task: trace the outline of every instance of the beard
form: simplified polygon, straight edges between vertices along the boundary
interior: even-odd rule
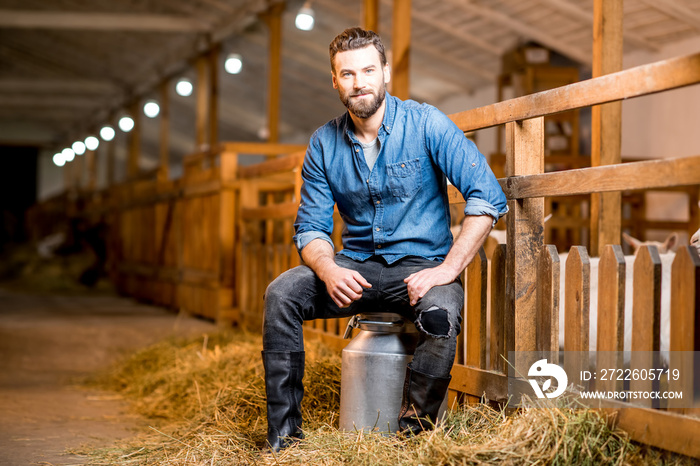
[[[371,88],[367,88],[357,91],[346,93],[339,90],[339,95],[342,102],[351,113],[361,119],[367,119],[374,115],[381,106],[385,98],[385,94],[386,86],[383,84],[377,91]],[[352,101],[351,98],[360,95],[369,93],[371,94],[372,98],[370,99],[361,99]]]

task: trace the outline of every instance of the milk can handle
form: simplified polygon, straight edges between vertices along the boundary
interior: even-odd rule
[[[401,320],[391,321],[377,321],[361,319],[360,320],[359,315],[355,315],[349,321],[343,336],[344,339],[348,339],[351,337],[353,328],[358,328],[362,324],[367,324],[379,326],[389,326],[402,325],[405,323]]]
[[[345,332],[343,336],[343,339],[348,339],[351,337],[353,328],[357,328],[358,325],[359,315],[356,315],[352,316],[347,325]]]

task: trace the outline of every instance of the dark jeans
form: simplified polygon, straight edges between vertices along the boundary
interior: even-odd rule
[[[283,352],[304,350],[302,325],[304,321],[322,318],[347,317],[361,313],[374,312],[385,312],[396,313],[413,321],[420,332],[420,339],[415,351],[412,369],[436,377],[447,377],[450,373],[455,357],[457,336],[461,328],[461,314],[464,298],[464,291],[459,280],[447,285],[432,288],[414,307],[410,305],[406,284],[402,281],[411,274],[426,268],[436,266],[440,263],[417,257],[408,257],[389,265],[381,258],[375,257],[363,262],[356,261],[339,254],[334,258],[339,266],[358,271],[373,287],[364,290],[362,297],[346,308],[339,308],[329,296],[325,285],[309,267],[302,265],[283,273],[268,286],[265,295],[265,313],[263,327],[263,351]]]

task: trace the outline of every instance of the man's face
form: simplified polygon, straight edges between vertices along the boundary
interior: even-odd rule
[[[374,46],[370,46],[360,49],[337,53],[334,59],[334,70],[332,74],[333,86],[338,92],[341,100],[351,113],[362,119],[366,119],[374,115],[384,102],[386,85],[390,80],[390,74],[388,64],[382,67],[379,53]]]

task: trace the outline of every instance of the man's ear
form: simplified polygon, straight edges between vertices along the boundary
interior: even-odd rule
[[[332,70],[331,74],[333,87],[334,89],[338,89],[337,81],[336,80],[335,74]]]
[[[387,84],[391,81],[391,70],[389,65],[388,63],[384,65],[384,83]]]

